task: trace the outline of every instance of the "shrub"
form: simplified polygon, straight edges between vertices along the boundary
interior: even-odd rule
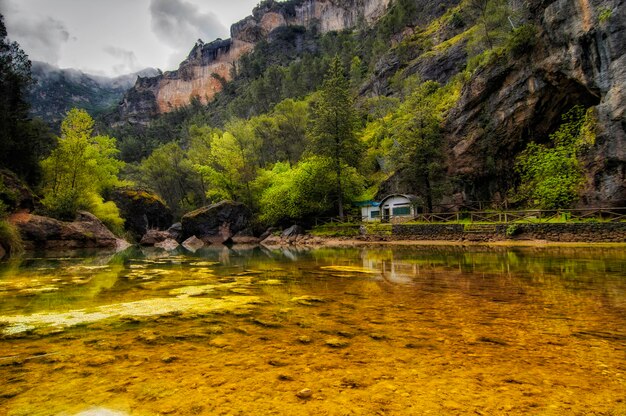
[[[18,230],[14,225],[5,220],[0,220],[0,244],[7,252],[11,256],[21,253],[24,249],[22,240]]]
[[[507,48],[514,57],[519,56],[533,49],[537,41],[537,30],[535,26],[531,24],[526,24],[514,29],[512,36],[508,39]]]
[[[506,229],[505,233],[507,237],[512,237],[520,234],[522,231],[520,226],[516,224],[510,224]]]
[[[116,235],[121,236],[124,232],[124,221],[120,216],[119,210],[115,203],[111,201],[104,202],[102,198],[98,195],[92,194],[90,198],[90,205],[88,209],[93,214]]]

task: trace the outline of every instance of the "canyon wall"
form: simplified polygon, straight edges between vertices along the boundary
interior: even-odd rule
[[[533,0],[526,3],[533,23],[538,31],[537,43],[530,51],[513,59],[501,59],[477,72],[465,87],[460,100],[448,118],[446,137],[449,176],[459,179],[454,201],[481,200],[492,200],[496,197],[504,198],[515,179],[514,165],[515,157],[531,141],[546,142],[550,133],[556,130],[561,122],[561,115],[575,105],[596,106],[597,122],[596,142],[584,156],[587,182],[580,204],[584,206],[605,205],[623,206],[626,202],[626,11],[624,0]]]
[[[341,30],[373,22],[384,13],[391,0],[293,0],[285,2],[266,1],[254,9],[252,15],[231,26],[231,38],[227,40],[219,39],[210,43],[197,42],[186,59],[182,62],[177,70],[166,72],[155,77],[138,78],[135,86],[128,91],[119,106],[120,122],[146,123],[154,116],[188,104],[194,96],[204,103],[212,100],[216,93],[222,90],[224,82],[232,79],[233,69],[241,56],[251,51],[257,42],[268,38],[275,29],[286,26],[302,26],[308,29],[316,28],[321,33]]]

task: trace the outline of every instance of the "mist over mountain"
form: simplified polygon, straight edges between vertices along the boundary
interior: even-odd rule
[[[41,118],[49,124],[55,126],[63,119],[68,110],[74,107],[87,110],[90,114],[97,115],[107,111],[116,106],[126,91],[133,86],[139,76],[155,76],[159,74],[159,70],[152,68],[147,68],[135,73],[112,77],[88,74],[76,69],[62,69],[43,62],[32,61],[32,73],[33,83],[28,92],[27,99],[31,106],[31,115]]]

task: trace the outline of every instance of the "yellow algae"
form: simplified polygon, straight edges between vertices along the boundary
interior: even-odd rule
[[[219,262],[201,261],[199,262],[195,262],[189,263],[190,266],[197,267],[211,267],[220,264]]]
[[[172,295],[182,297],[197,296],[201,296],[215,291],[217,285],[204,285],[202,286],[187,286],[174,289],[169,292],[171,296]]]
[[[342,272],[370,274],[378,274],[378,271],[363,267],[353,266],[342,266],[335,265],[331,266],[322,266],[321,269],[324,270],[328,270]]]
[[[276,279],[266,279],[268,280],[263,280],[255,282],[255,284],[261,285],[265,285],[270,286],[280,285],[284,284],[284,282],[280,280]]]
[[[217,311],[229,311],[258,302],[260,298],[253,296],[226,296],[219,299],[205,298],[159,298],[125,303],[100,306],[91,311],[84,310],[76,310],[64,313],[38,313],[30,315],[6,316],[0,316],[0,325],[4,326],[2,331],[6,335],[11,335],[38,327],[69,327],[81,324],[87,324],[115,317],[145,317],[162,315],[177,312],[203,313]]]

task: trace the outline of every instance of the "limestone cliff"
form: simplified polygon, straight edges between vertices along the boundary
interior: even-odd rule
[[[241,56],[252,50],[257,42],[266,39],[272,40],[270,35],[275,29],[286,26],[302,26],[309,29],[314,28],[323,33],[353,27],[361,22],[370,23],[374,21],[384,13],[391,0],[293,0],[282,3],[271,0],[262,3],[254,9],[252,15],[231,26],[231,38],[227,40],[219,39],[210,43],[197,42],[188,56],[175,71],[169,71],[155,77],[139,78],[134,87],[127,92],[119,106],[119,115],[121,120],[136,123],[146,122],[155,115],[167,112],[175,108],[189,104],[193,97],[197,97],[204,103],[209,102],[222,89],[224,81],[229,81],[237,62]]]
[[[560,115],[574,105],[597,106],[598,126],[596,143],[586,156],[588,182],[582,205],[607,204],[622,205],[626,201],[626,13],[623,0],[535,0],[528,3],[533,22],[539,32],[538,42],[531,51],[515,59],[503,59],[477,73],[464,88],[461,99],[448,119],[447,134],[449,175],[461,179],[456,200],[491,200],[497,192],[503,196],[512,182],[514,157],[530,140],[544,141],[560,122]]]

